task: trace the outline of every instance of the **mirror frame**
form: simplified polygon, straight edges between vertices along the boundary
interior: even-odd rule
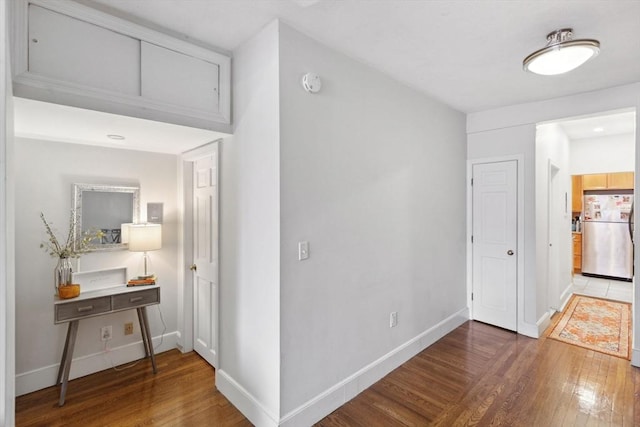
[[[119,186],[109,185],[89,184],[73,183],[74,204],[73,208],[77,217],[76,226],[74,232],[76,237],[82,235],[82,229],[83,219],[82,214],[83,192],[89,192],[120,193],[128,193],[132,194],[133,209],[131,222],[136,223],[139,221],[140,204],[140,187]],[[96,245],[92,251],[103,251],[122,250],[127,249],[128,244],[124,243],[107,243]]]

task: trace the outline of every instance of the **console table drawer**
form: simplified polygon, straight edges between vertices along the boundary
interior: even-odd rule
[[[98,314],[105,313],[111,311],[111,297],[107,296],[104,297],[96,298],[80,301],[56,305],[55,320],[57,323],[85,317],[89,317]]]
[[[160,298],[159,293],[159,287],[154,289],[151,289],[113,296],[113,310],[119,310],[138,307],[146,305],[159,303]]]

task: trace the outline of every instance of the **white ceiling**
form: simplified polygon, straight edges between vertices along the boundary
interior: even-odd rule
[[[640,0],[476,0],[188,0],[95,0],[100,4],[141,21],[160,26],[213,46],[232,51],[277,17],[302,32],[335,49],[371,65],[401,81],[463,112],[475,112],[490,108],[545,99],[640,81]],[[522,69],[522,58],[546,45],[546,35],[553,30],[572,27],[576,38],[596,38],[602,43],[600,56],[567,75],[547,77],[526,73]]]
[[[176,155],[228,135],[211,131],[111,114],[14,97],[14,134],[19,137],[124,149],[175,154]],[[124,140],[113,140],[106,136],[112,134],[123,136]]]
[[[521,0],[517,1],[491,0],[133,0],[79,0],[126,18],[190,38],[195,41],[231,52],[255,34],[268,23],[277,18],[323,43],[382,71],[400,81],[463,112],[473,112],[491,108],[557,97],[640,81],[640,0]],[[17,134],[45,137],[45,133],[52,132],[56,140],[118,146],[112,142],[104,141],[106,132],[127,135],[125,148],[177,153],[199,145],[201,141],[215,139],[221,135],[206,131],[191,133],[183,127],[142,121],[142,129],[131,119],[116,119],[109,114],[98,124],[99,115],[93,116],[95,131],[77,121],[78,111],[64,107],[16,102]],[[544,46],[548,32],[572,26],[576,38],[595,38],[601,42],[601,55],[579,68],[562,76],[539,76],[522,71],[522,58]],[[41,117],[56,116],[55,124],[39,129]],[[64,113],[71,113],[71,119],[64,119]],[[36,121],[31,114],[40,114]],[[176,134],[181,128],[186,134]],[[66,121],[68,127],[58,125]]]
[[[613,112],[591,117],[587,117],[565,120],[558,122],[562,129],[570,140],[581,140],[618,135],[628,135],[632,137],[635,133],[635,125],[636,123],[634,111],[627,111],[623,112]]]

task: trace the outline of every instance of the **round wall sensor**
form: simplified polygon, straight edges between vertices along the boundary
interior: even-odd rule
[[[308,73],[303,76],[302,81],[303,86],[306,91],[310,93],[316,93],[320,91],[322,84],[320,77],[316,74],[312,73]]]

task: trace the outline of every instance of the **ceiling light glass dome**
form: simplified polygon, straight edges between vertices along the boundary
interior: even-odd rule
[[[590,59],[598,55],[600,49],[600,45],[599,41],[592,39],[587,39],[573,40],[573,33],[572,29],[562,29],[553,32],[547,35],[547,46],[531,54],[524,59],[523,64],[524,70],[543,75],[555,75],[565,73],[578,67]]]

